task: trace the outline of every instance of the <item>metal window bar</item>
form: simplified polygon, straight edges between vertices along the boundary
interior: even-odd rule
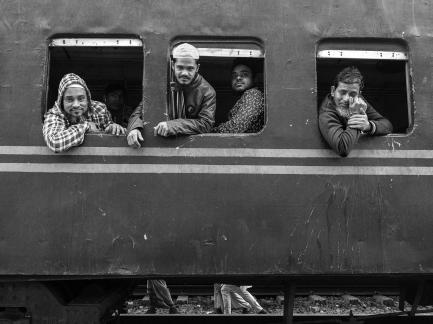
[[[227,48],[202,48],[198,48],[200,57],[239,57],[250,58],[263,58],[264,54],[262,50],[252,49]]]
[[[175,92],[173,84],[175,82],[174,79],[174,74],[170,64],[169,70],[170,72],[169,87],[170,94],[170,98],[168,114],[168,119],[172,120],[173,119],[178,119],[175,107]]]
[[[142,47],[143,45],[142,40],[135,38],[55,38],[50,41],[49,47]]]
[[[403,52],[391,51],[373,51],[351,50],[320,50],[317,54],[317,58],[345,59],[363,59],[386,60],[394,60],[407,61],[408,57],[407,53]]]

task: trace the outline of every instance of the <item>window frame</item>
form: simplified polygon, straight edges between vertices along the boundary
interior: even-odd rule
[[[87,47],[108,48],[130,48],[128,47],[140,48],[143,56],[141,62],[142,68],[140,84],[141,100],[142,102],[144,94],[143,86],[145,71],[145,45],[143,39],[139,35],[131,34],[104,34],[100,35],[90,34],[57,34],[50,36],[47,40],[47,49],[45,73],[43,83],[41,115],[42,121],[43,123],[45,112],[51,108],[48,105],[50,91],[55,91],[57,94],[57,89],[51,90],[49,86],[52,66],[52,56],[51,49],[55,47],[62,48],[83,48]],[[104,135],[111,136],[113,135],[102,132],[98,133],[85,134],[88,135],[95,135],[99,136]]]
[[[414,124],[414,116],[413,85],[412,77],[410,72],[411,68],[411,60],[409,48],[407,42],[401,39],[389,39],[351,38],[349,39],[331,38],[320,39],[316,44],[316,94],[319,94],[318,74],[319,60],[323,59],[350,60],[358,60],[363,63],[368,60],[385,61],[396,61],[405,62],[404,71],[406,98],[406,105],[407,127],[405,132],[394,132],[384,136],[391,137],[407,137],[413,132]],[[320,107],[319,98],[317,95],[317,103]]]
[[[252,58],[261,59],[263,68],[262,73],[264,104],[264,124],[260,131],[255,133],[205,133],[190,135],[196,137],[235,137],[256,136],[261,135],[266,127],[268,122],[266,78],[266,54],[264,44],[260,39],[253,37],[243,37],[239,38],[227,37],[198,37],[193,36],[189,37],[174,37],[169,43],[167,54],[168,69],[167,76],[167,87],[166,114],[168,117],[171,107],[169,106],[170,84],[173,76],[172,67],[172,61],[171,54],[174,47],[182,43],[189,43],[197,48],[199,52],[200,58],[224,58],[228,59],[233,58]],[[243,48],[248,46],[252,48]],[[203,43],[206,47],[201,46]],[[211,85],[213,84],[206,79]],[[237,48],[233,46],[239,45]]]

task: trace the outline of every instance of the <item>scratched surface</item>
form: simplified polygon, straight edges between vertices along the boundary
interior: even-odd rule
[[[433,266],[431,200],[432,177],[428,176],[366,176],[262,175],[66,174],[0,173],[0,274],[298,274],[321,273],[431,273]],[[317,125],[315,58],[316,45],[322,38],[337,37],[393,38],[405,41],[409,49],[413,92],[414,126],[409,136],[372,138],[359,141],[358,148],[381,150],[431,150],[433,146],[432,58],[433,46],[432,3],[428,1],[387,0],[259,1],[190,1],[84,1],[0,0],[0,146],[43,146],[40,118],[45,87],[47,63],[47,39],[57,34],[134,34],[140,36],[145,44],[143,90],[153,103],[146,119],[152,124],[164,118],[166,94],[167,51],[173,37],[257,37],[264,43],[265,53],[267,124],[261,135],[242,137],[185,137],[169,140],[152,137],[147,130],[145,144],[149,147],[184,147],[325,149]],[[43,156],[0,155],[0,162],[75,163],[159,163],[154,160],[129,157]],[[324,158],[316,161],[307,158],[287,161],[298,166],[313,164],[328,166],[351,165],[430,166],[430,160],[392,159],[362,159],[342,160]],[[86,140],[85,146],[125,146],[125,140],[106,136],[95,136]],[[227,158],[217,163],[233,164],[258,162]],[[167,158],[162,163],[184,163],[176,158]],[[212,164],[216,161],[210,158],[198,160],[203,164]],[[275,162],[263,159],[263,165]]]
[[[166,175],[139,175],[121,178],[116,175],[24,175],[11,174],[2,176],[1,194],[10,198],[2,201],[2,216],[0,222],[0,273],[53,274],[261,274],[431,272],[433,269],[431,223],[430,211],[433,203],[430,197],[431,178],[403,177],[352,177],[336,176],[332,178],[314,176]],[[44,186],[40,183],[62,183],[62,186]],[[19,189],[11,194],[10,187]]]

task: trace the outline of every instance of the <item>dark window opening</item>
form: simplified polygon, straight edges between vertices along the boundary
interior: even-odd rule
[[[216,91],[216,101],[215,126],[227,121],[229,112],[236,102],[238,98],[231,87],[231,70],[235,60],[247,59],[254,67],[255,72],[254,81],[255,85],[265,96],[264,71],[264,51],[259,43],[251,41],[220,41],[192,41],[191,40],[177,40],[171,45],[170,50],[180,43],[187,42],[194,46],[198,49],[200,56],[199,62],[200,64],[199,74],[203,76]],[[169,81],[174,81],[174,76],[169,65]],[[265,117],[266,115],[266,102],[265,104]]]
[[[60,80],[66,73],[75,73],[84,79],[90,91],[93,100],[104,102],[104,95],[105,90],[108,85],[121,85],[125,90],[125,96],[124,100],[125,104],[132,108],[136,107],[142,99],[143,55],[143,46],[142,41],[138,38],[126,38],[54,38],[50,40],[49,47],[49,70],[47,84],[47,88],[45,98],[46,102],[43,106],[42,114],[53,106],[57,98],[57,93]]]
[[[325,40],[319,44],[317,54],[317,74],[318,108],[330,90],[336,76],[341,70],[348,66],[357,66],[364,78],[364,87],[361,93],[365,98],[375,109],[392,123],[394,129],[392,133],[407,133],[412,125],[412,118],[408,66],[408,58],[406,46],[398,42],[373,40],[369,41]]]

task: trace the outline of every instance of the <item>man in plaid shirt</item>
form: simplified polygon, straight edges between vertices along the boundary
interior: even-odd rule
[[[91,100],[90,92],[85,82],[77,75],[71,73],[65,75],[60,82],[58,92],[58,97],[53,107],[44,115],[43,134],[45,142],[50,149],[55,152],[62,152],[67,150],[74,146],[79,146],[84,141],[85,133],[99,132],[103,131],[118,136],[125,133],[125,129],[121,126],[113,122],[110,114],[105,105],[100,102]]]

